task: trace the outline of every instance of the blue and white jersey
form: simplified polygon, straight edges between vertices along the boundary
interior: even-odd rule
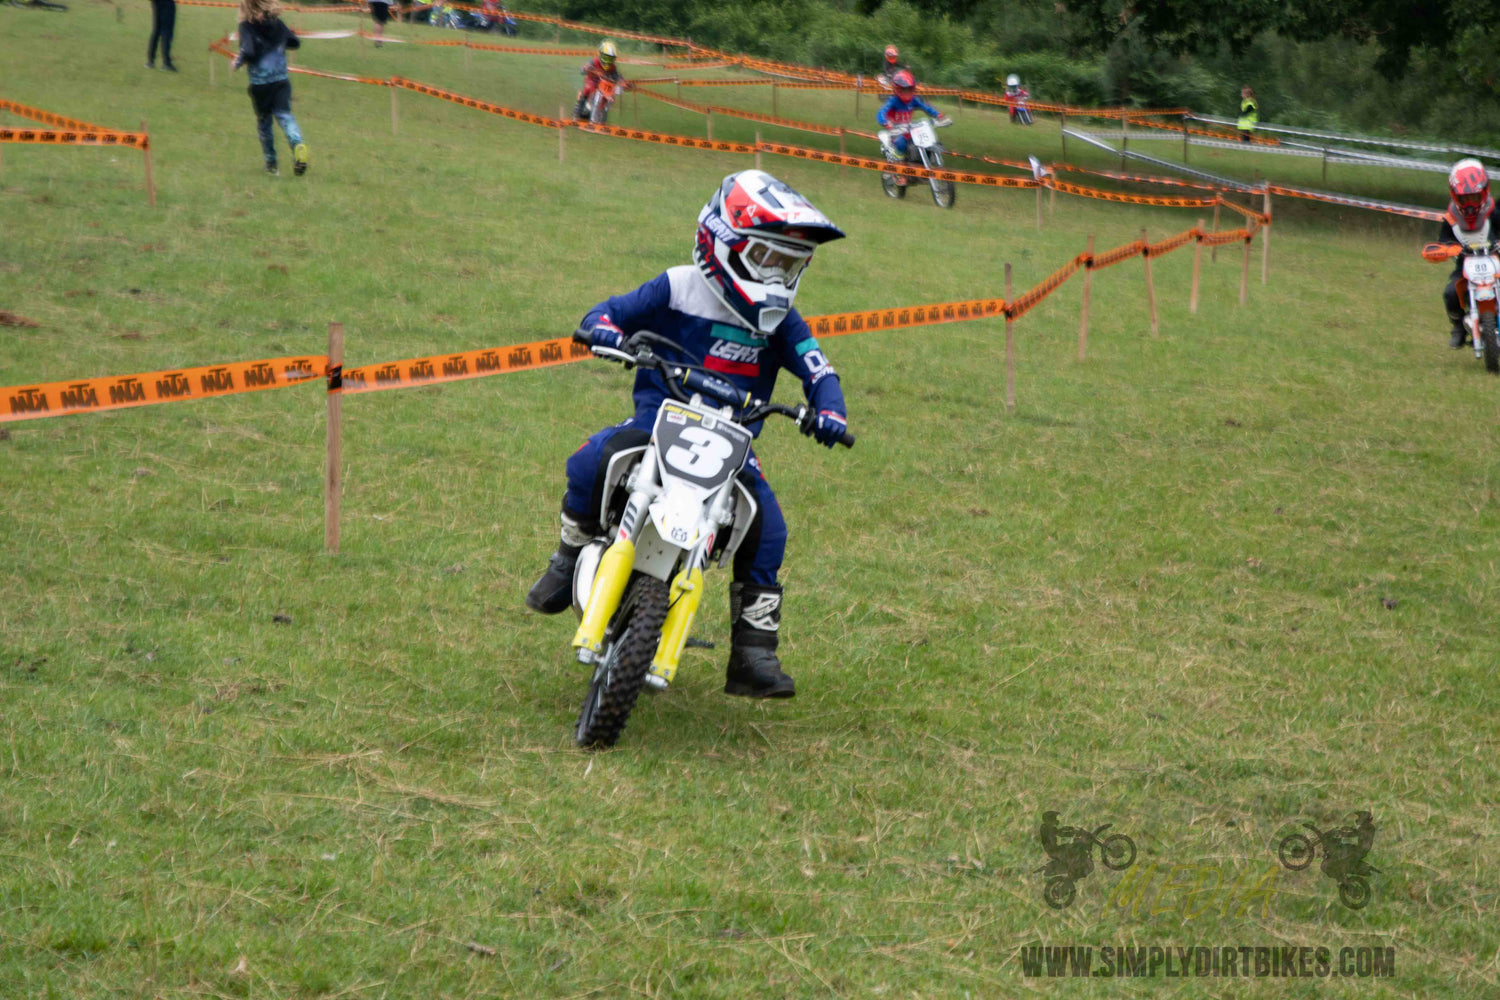
[[[585,329],[607,321],[627,335],[646,329],[684,346],[682,354],[664,348],[657,352],[669,361],[700,365],[760,399],[770,400],[781,368],[799,377],[808,400],[815,410],[847,415],[838,377],[801,315],[793,308],[770,335],[751,330],[713,292],[695,265],[675,266],[631,292],[611,297],[590,310],[582,324]],[[637,417],[653,416],[668,393],[659,372],[640,370],[633,391]],[[757,436],[761,426],[759,421],[748,428]]]

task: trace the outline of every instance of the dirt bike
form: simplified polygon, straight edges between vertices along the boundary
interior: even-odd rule
[[[1490,242],[1469,247],[1456,244],[1428,244],[1423,250],[1423,258],[1433,262],[1445,262],[1456,257],[1462,257],[1462,274],[1457,287],[1460,301],[1469,300],[1463,324],[1471,339],[1476,359],[1482,359],[1487,372],[1500,375],[1500,338],[1497,334],[1497,284],[1500,280],[1500,243]]]
[[[609,111],[615,99],[619,83],[601,76],[593,93],[585,104],[586,118],[592,124],[606,124]]]
[[[648,443],[619,450],[601,471],[599,521],[605,532],[581,550],[574,569],[573,604],[581,619],[572,643],[578,660],[594,671],[574,729],[579,747],[609,747],[618,741],[643,685],[664,689],[673,679],[703,592],[703,573],[712,558],[721,567],[729,564],[757,518],[755,491],[739,479],[750,454],[752,434],[748,426],[774,415],[789,417],[806,433],[816,415],[806,404],[790,407],[760,400],[696,366],[669,362],[656,353],[657,348],[685,354],[679,344],[647,331],[634,334],[622,349],[593,345],[586,330],[573,335],[600,358],[660,373],[671,398],[662,402]],[[855,438],[845,431],[841,444],[852,448]]]
[[[1043,894],[1045,902],[1054,909],[1063,909],[1072,903],[1076,895],[1076,881],[1087,876],[1092,869],[1092,851],[1096,846],[1100,852],[1100,861],[1111,871],[1122,871],[1132,866],[1138,851],[1133,840],[1126,834],[1113,834],[1101,840],[1099,835],[1113,824],[1103,824],[1087,835],[1086,851],[1076,862],[1066,861],[1068,871],[1058,872],[1054,867],[1061,859],[1056,859],[1036,870],[1044,872],[1051,870],[1045,884]]]
[[[905,162],[917,163],[928,169],[942,168],[944,148],[938,140],[934,129],[951,125],[951,120],[943,118],[936,120],[928,119],[894,126],[882,133],[891,142],[900,135],[909,135]],[[956,200],[956,184],[951,181],[929,178],[934,203],[941,208],[952,208]],[[904,176],[882,172],[881,179],[884,192],[891,198],[904,198],[908,185]]]
[[[1278,857],[1283,866],[1292,871],[1301,871],[1310,865],[1320,845],[1324,850],[1323,873],[1337,881],[1340,900],[1350,909],[1360,909],[1367,905],[1371,897],[1371,890],[1365,874],[1380,872],[1360,859],[1351,871],[1342,871],[1330,865],[1337,857],[1330,857],[1329,840],[1330,835],[1340,835],[1332,843],[1334,850],[1342,850],[1339,840],[1344,836],[1353,836],[1353,831],[1345,829],[1322,832],[1311,822],[1303,822],[1314,833],[1312,838],[1298,831],[1285,836],[1278,845]]]

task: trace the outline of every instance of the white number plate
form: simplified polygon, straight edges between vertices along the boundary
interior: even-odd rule
[[[1471,281],[1489,281],[1495,278],[1498,270],[1495,258],[1488,256],[1466,258],[1464,265],[1464,275]]]
[[[917,145],[924,148],[930,147],[936,143],[936,136],[931,122],[925,119],[912,125],[910,135]]]

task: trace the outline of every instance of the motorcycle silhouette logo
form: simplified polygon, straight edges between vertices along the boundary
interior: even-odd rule
[[[1366,876],[1380,871],[1363,861],[1373,844],[1376,829],[1370,811],[1355,812],[1355,825],[1321,831],[1311,821],[1301,824],[1312,831],[1312,837],[1299,831],[1288,834],[1279,843],[1278,856],[1282,865],[1290,871],[1304,871],[1311,863],[1320,847],[1323,852],[1321,870],[1325,876],[1336,881],[1341,902],[1350,909],[1361,909],[1370,902],[1372,891]]]
[[[1134,863],[1137,852],[1136,845],[1128,835],[1117,833],[1100,838],[1112,824],[1104,824],[1091,831],[1080,827],[1058,825],[1059,812],[1048,811],[1044,813],[1039,833],[1042,846],[1049,858],[1047,864],[1036,870],[1046,875],[1042,897],[1049,907],[1060,910],[1071,904],[1076,896],[1076,882],[1085,878],[1093,871],[1093,851],[1099,849],[1101,863],[1110,871],[1123,871]]]

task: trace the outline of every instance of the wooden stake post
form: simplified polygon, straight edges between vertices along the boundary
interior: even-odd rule
[[[1217,201],[1214,207],[1212,230],[1213,233],[1217,233],[1219,229],[1220,205]],[[1217,258],[1217,244],[1211,250],[1211,263],[1215,263]]]
[[[393,137],[397,135],[398,121],[398,97],[397,99],[398,88],[391,85],[391,124]]]
[[[565,158],[565,136],[567,124],[567,119],[565,115],[565,106],[560,105],[559,110],[558,149],[559,163],[562,164]]]
[[[1042,231],[1043,223],[1042,187],[1039,184],[1036,189],[1036,229],[1038,232]]]
[[[151,147],[148,128],[146,122],[141,120],[141,130],[145,137],[145,141],[143,149],[145,182],[147,190],[149,207],[156,207],[156,189],[154,183]]]
[[[1016,405],[1015,386],[1015,358],[1013,329],[1014,321],[1011,317],[1012,281],[1012,265],[1008,261],[1005,265],[1005,296],[1006,310],[1005,333],[1006,395],[1006,411],[1014,411]]]
[[[1270,223],[1271,211],[1271,202],[1270,183],[1268,179],[1263,200],[1263,214],[1265,218],[1261,228],[1262,250],[1262,259],[1261,280],[1263,285],[1268,284]]]
[[[1087,238],[1085,268],[1084,272],[1078,354],[1078,361],[1085,360],[1090,317],[1091,291],[1095,237],[1091,234]]]
[[[339,549],[341,502],[341,458],[342,404],[341,377],[343,342],[343,329],[341,323],[334,322],[329,324],[329,377],[327,395],[327,426],[325,484],[325,552],[337,555]]]
[[[1067,161],[1066,143],[1067,139],[1066,130],[1067,132],[1067,119],[1066,112],[1061,112],[1060,119],[1061,158],[1063,162]]]
[[[1201,265],[1201,257],[1203,226],[1203,221],[1200,217],[1196,223],[1197,234],[1195,238],[1195,245],[1189,308],[1190,314],[1196,314],[1198,309],[1199,292]]]
[[[761,140],[761,134],[759,130],[755,130],[755,144],[756,148],[755,157],[755,169],[760,170],[762,166],[762,156],[760,148]]]
[[[1250,233],[1244,240],[1242,271],[1240,289],[1239,303],[1242,307],[1247,303],[1248,295],[1248,279],[1251,251],[1251,243],[1254,233],[1252,221]]]
[[[1154,294],[1154,286],[1151,263],[1150,243],[1145,228],[1141,232],[1141,240],[1144,245],[1142,250],[1151,334],[1154,339],[1159,336],[1158,318]]]

